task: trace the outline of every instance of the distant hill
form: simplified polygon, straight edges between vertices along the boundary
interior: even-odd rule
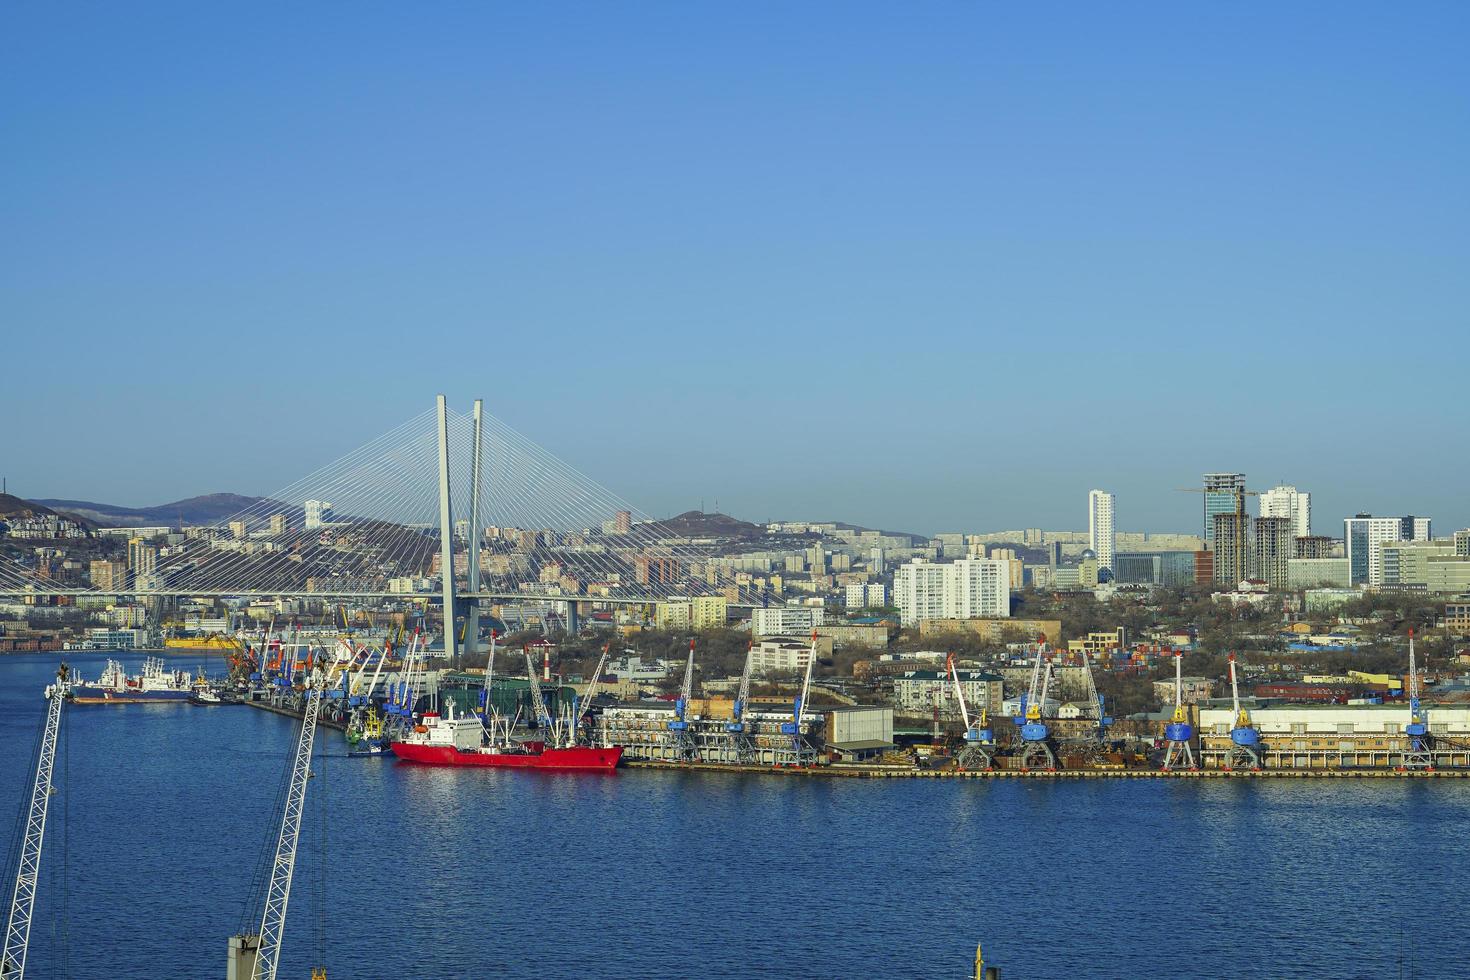
[[[55,513],[54,511],[38,502],[28,501],[9,494],[0,494],[0,518],[15,515],[42,515]]]
[[[685,537],[698,538],[759,538],[765,535],[764,527],[737,519],[724,514],[691,510],[675,517],[659,521],[659,525],[674,534]]]
[[[205,525],[217,524],[267,499],[228,493],[217,493],[194,497],[153,507],[133,508],[86,501],[49,499],[36,502],[54,510],[80,516],[105,527],[176,526],[181,521],[186,524]],[[282,504],[281,511],[293,515],[300,509]]]

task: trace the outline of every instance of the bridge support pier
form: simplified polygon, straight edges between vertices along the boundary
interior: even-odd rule
[[[441,553],[441,570],[444,655],[452,665],[458,666],[458,651],[455,627],[455,586],[453,556],[453,527],[451,506],[446,397],[439,393],[437,400]]]

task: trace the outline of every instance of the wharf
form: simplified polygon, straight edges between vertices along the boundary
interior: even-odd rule
[[[1093,769],[1048,771],[1032,770],[927,770],[888,766],[834,765],[803,767],[780,767],[711,763],[682,763],[647,760],[624,760],[621,766],[631,769],[769,774],[793,776],[876,779],[1240,779],[1266,778],[1271,779],[1470,778],[1470,770],[1401,771],[1391,770],[1291,770],[1229,771],[1220,770],[1168,771],[1148,769]]]
[[[263,702],[247,700],[242,703],[255,708],[294,719],[300,720],[302,715],[300,710],[285,708]],[[334,729],[340,731],[345,731],[345,726],[343,722],[329,719],[324,716],[318,716],[318,726]]]

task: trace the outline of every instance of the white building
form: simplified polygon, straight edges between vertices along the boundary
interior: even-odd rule
[[[885,607],[888,603],[888,593],[887,586],[881,582],[866,583],[856,582],[848,585],[845,592],[845,601],[848,608],[856,609]]]
[[[960,719],[962,715],[958,701],[955,697],[953,682],[948,672],[943,670],[920,670],[906,672],[894,678],[894,703],[900,711],[907,714],[931,714],[937,706],[941,718]],[[1002,702],[1002,677],[976,670],[956,670],[972,722],[978,719],[982,709],[992,714],[999,714]]]
[[[1311,535],[1311,520],[1310,493],[1299,491],[1295,486],[1280,485],[1260,494],[1260,516],[1287,518],[1292,521],[1292,537],[1307,537]]]
[[[315,530],[332,521],[332,503],[318,500],[306,500],[304,504],[305,528],[309,530]]]
[[[1399,541],[1430,540],[1430,519],[1412,516],[1375,518],[1368,514],[1359,514],[1354,517],[1344,519],[1345,531],[1344,537],[1346,557],[1349,563],[1351,583],[1355,585],[1365,583],[1376,586],[1383,583],[1382,545],[1387,542]]]
[[[808,635],[818,626],[824,624],[824,609],[819,606],[772,606],[753,610],[751,622],[753,636],[794,635]]]
[[[903,625],[912,625],[926,619],[1004,617],[1010,615],[1011,561],[1003,559],[962,559],[949,564],[934,564],[922,559],[916,559],[896,569],[894,585],[894,602],[899,608]]]
[[[1099,569],[1112,572],[1114,568],[1114,560],[1116,545],[1116,538],[1114,526],[1114,509],[1115,499],[1113,494],[1099,489],[1093,489],[1088,494],[1089,517],[1089,537],[1090,547],[1097,557]]]
[[[813,645],[808,641],[802,641],[790,636],[769,638],[752,645],[750,652],[752,675],[759,676],[771,672],[783,672],[804,671],[813,654]]]

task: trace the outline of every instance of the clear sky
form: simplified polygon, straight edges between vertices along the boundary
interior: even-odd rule
[[[0,465],[18,494],[146,505],[211,491],[268,493],[450,395],[463,408],[478,394],[492,412],[654,514],[712,505],[749,519],[820,517],[922,531],[1085,526],[1088,488],[1115,490],[1121,529],[1196,529],[1200,500],[1175,491],[1208,470],[1242,471],[1261,489],[1284,479],[1313,492],[1317,528],[1337,534],[1349,512],[1430,514],[1440,532],[1470,523],[1464,375],[1470,278],[1470,4],[1456,3],[737,3],[9,3],[0,8]]]

